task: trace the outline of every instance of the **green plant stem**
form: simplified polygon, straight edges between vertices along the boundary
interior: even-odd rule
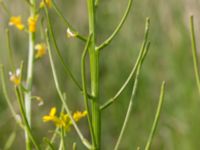
[[[95,7],[98,7],[99,1],[100,0],[96,0],[95,3]]]
[[[109,38],[105,40],[101,45],[97,47],[97,50],[100,50],[104,48],[110,44],[112,40],[113,40],[120,30],[125,22],[129,13],[130,12],[133,0],[129,0],[128,3],[127,9],[126,10],[120,22],[114,31],[110,36],[111,37],[107,37]]]
[[[65,146],[64,138],[65,134],[64,131],[65,133],[64,128],[61,128],[61,149],[59,150],[65,150],[66,149]]]
[[[70,29],[71,31],[75,33],[77,38],[85,42],[86,40],[87,42],[87,38],[86,38],[83,36],[79,34],[80,33],[76,31],[69,22],[64,16],[63,14],[59,9],[57,5],[54,1],[55,0],[52,0],[53,7],[57,14],[63,21],[66,27]]]
[[[34,51],[35,37],[35,33],[29,32],[29,46],[28,57],[27,74],[26,87],[28,90],[29,91],[25,93],[25,111],[28,123],[31,128],[31,105],[32,89],[33,76],[34,60]],[[36,12],[36,0],[30,0],[31,5],[30,8],[30,16],[33,17],[35,16]],[[30,138],[29,140],[28,134],[26,129],[25,131],[26,148],[27,149],[31,149]]]
[[[24,108],[22,95],[20,91],[21,91],[19,87],[16,87],[15,90],[17,97],[17,98],[20,108],[21,115],[23,119],[26,130],[26,133],[28,137],[30,143],[29,144],[27,148],[26,146],[27,150],[31,150],[32,149],[31,146],[31,140],[34,146],[35,146],[36,150],[40,150],[40,148],[37,143],[35,139],[32,134],[30,126],[28,122],[28,120],[26,116],[25,108]]]
[[[77,144],[75,143],[73,143],[73,148],[71,149],[76,150],[77,150]]]
[[[1,64],[0,66],[1,80],[2,90],[3,88],[3,93],[9,108],[13,117],[22,129],[24,129],[24,127],[22,123],[18,120],[17,119],[16,117],[17,115],[16,111],[15,111],[10,99],[8,95],[7,88],[6,90],[5,77],[5,73],[4,68]]]
[[[91,149],[92,146],[91,145],[83,135],[80,130],[73,118],[71,114],[70,109],[68,107],[67,103],[66,103],[64,94],[62,94],[59,84],[55,68],[52,56],[51,51],[49,40],[49,37],[47,31],[46,32],[46,36],[48,51],[49,55],[50,63],[52,70],[54,80],[56,88],[57,91],[61,101],[63,105],[63,106],[67,112],[70,118],[75,129],[83,144],[89,149]]]
[[[94,144],[95,140],[94,133],[91,120],[91,113],[89,107],[88,97],[87,92],[88,94],[87,90],[87,86],[85,69],[86,71],[85,66],[85,62],[87,51],[88,51],[91,38],[92,34],[88,37],[88,39],[86,45],[82,54],[81,63],[81,68],[82,80],[82,84],[84,99],[85,104],[87,112],[88,112],[87,119],[88,117],[88,121],[91,137],[92,137],[92,141]]]
[[[93,144],[95,150],[100,150],[101,148],[101,114],[99,106],[99,51],[98,51],[94,48],[96,47],[95,22],[95,0],[87,0],[88,11],[89,27],[89,33],[92,34],[91,41],[89,49],[90,67],[91,85],[91,94],[93,98],[92,101],[92,123],[94,131],[95,141]]]
[[[120,143],[124,134],[124,132],[127,126],[128,121],[130,117],[133,105],[133,99],[134,99],[138,84],[138,79],[141,67],[141,60],[140,63],[137,69],[136,75],[134,83],[132,92],[128,107],[124,122],[122,128],[120,132],[120,134],[118,138],[117,142],[114,148],[114,150],[118,150],[119,146]]]
[[[144,59],[145,59],[148,52],[149,51],[150,43],[148,43],[145,48],[145,50],[144,50],[142,59],[141,59],[137,68],[135,80],[133,86],[133,88],[131,96],[128,107],[124,122],[119,136],[116,144],[114,150],[117,150],[124,134],[125,130],[127,126],[128,120],[129,120],[133,105],[133,102],[137,88],[138,84],[138,80],[140,72]]]
[[[155,116],[153,124],[151,130],[147,143],[145,147],[145,150],[149,150],[152,142],[153,137],[155,133],[158,123],[158,122],[160,115],[163,103],[165,91],[165,83],[163,80],[161,87],[159,100]]]
[[[50,142],[48,138],[44,138],[43,140],[48,146],[46,149],[50,150],[48,149],[52,150],[56,150],[55,149],[51,141]],[[56,129],[57,129],[57,128],[56,127]]]
[[[9,29],[6,29],[6,32],[7,46],[9,54],[9,59],[10,65],[12,69],[13,72],[15,70],[15,66],[13,54],[13,51],[11,47],[10,34],[10,33]]]
[[[192,51],[193,61],[194,69],[196,80],[197,85],[199,94],[200,94],[200,80],[199,71],[198,67],[199,69],[198,62],[197,51],[196,44],[195,33],[194,29],[195,31],[194,26],[194,20],[193,18],[195,17],[191,16],[190,17],[190,29],[191,35]]]
[[[82,91],[82,87],[81,86],[71,71],[68,66],[65,62],[59,49],[57,44],[53,30],[51,21],[49,15],[48,9],[45,7],[45,10],[47,18],[48,23],[48,27],[50,34],[51,39],[53,40],[53,44],[55,48],[56,52],[57,55],[61,63],[64,67],[64,69],[65,73],[69,75],[72,80],[75,84],[80,90],[81,91]]]
[[[78,81],[75,77],[71,71],[68,66],[65,62],[63,57],[62,56],[61,52],[58,47],[55,37],[53,30],[51,21],[49,15],[48,10],[45,6],[45,10],[47,18],[48,23],[48,27],[50,34],[51,39],[53,40],[53,44],[55,48],[56,52],[57,55],[60,61],[64,68],[64,72],[68,75],[69,75],[72,80],[80,91],[83,92],[83,90],[81,84],[80,85]],[[92,97],[88,92],[87,94],[90,99],[92,99]]]
[[[128,77],[122,86],[115,95],[104,103],[100,108],[102,110],[108,107],[117,100],[117,99],[121,94],[130,81],[132,77],[135,73],[138,67],[140,60],[145,58],[146,53],[144,53],[146,47],[147,49],[148,50],[147,46],[148,47],[150,46],[150,43],[147,42],[149,33],[150,19],[148,18],[146,19],[145,30],[144,39],[141,47],[140,52],[137,59],[135,64],[130,73]]]

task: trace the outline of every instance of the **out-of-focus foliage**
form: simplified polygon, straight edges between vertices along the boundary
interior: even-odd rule
[[[199,115],[200,98],[198,94],[193,71],[189,30],[188,31],[190,13],[193,13],[195,17],[196,35],[200,34],[200,19],[200,2],[196,0],[142,0],[134,0],[134,5],[128,20],[125,24],[117,37],[113,41],[111,45],[102,51],[101,57],[100,90],[102,103],[115,94],[127,77],[136,59],[143,38],[144,32],[145,17],[150,17],[151,21],[151,28],[150,32],[151,48],[143,67],[139,81],[139,87],[134,103],[132,115],[120,149],[135,149],[139,146],[143,149],[149,133],[158,100],[159,92],[159,88],[162,80],[166,80],[166,93],[164,105],[161,116],[156,135],[153,141],[152,149],[161,150],[194,150],[199,148],[200,130],[199,126],[200,122]],[[42,123],[42,116],[48,112],[49,108],[55,105],[59,107],[61,105],[56,92],[49,63],[47,56],[35,63],[36,68],[34,71],[34,84],[33,93],[37,96],[41,96],[44,100],[44,105],[40,107],[37,106],[37,102],[33,100],[33,126],[34,134],[38,136],[41,142],[43,137],[50,137],[51,131],[55,126]],[[111,149],[117,138],[124,119],[127,106],[131,93],[132,84],[130,84],[119,98],[117,102],[102,113],[103,120],[102,143],[103,149]],[[55,12],[51,9],[51,16],[56,37],[58,43],[66,62],[81,82],[80,71],[80,59],[84,44],[80,41],[76,39],[67,39],[65,34],[66,30],[61,20],[56,16]],[[100,0],[97,12],[97,27],[98,43],[100,43],[111,33],[120,19],[127,4],[126,0]],[[23,149],[23,132],[16,125],[9,111],[2,94],[2,90],[0,90],[0,149],[3,148],[8,138],[13,131],[17,133],[17,137],[14,142],[12,149],[16,148]],[[86,2],[79,0],[57,0],[58,5],[62,10],[67,19],[82,33],[86,35],[88,31]],[[79,109],[83,109],[83,97],[71,80],[64,73],[63,68],[55,55],[55,60],[62,87],[67,93],[67,101],[73,110]],[[10,27],[11,32],[12,46],[14,50],[17,65],[19,66],[21,60],[27,61],[28,42],[27,44],[28,35]],[[7,73],[10,69],[8,58],[8,51],[6,47],[5,30],[8,26],[8,21],[9,17],[0,7],[0,63],[5,64]],[[26,21],[28,9],[24,1],[3,0],[13,15],[22,15],[23,20]],[[66,141],[70,150],[74,141],[80,142],[76,137],[76,133],[72,129]],[[15,97],[11,94],[14,89],[9,85],[9,92],[12,96],[14,106],[17,106]],[[87,129],[84,121],[79,124],[87,136]],[[197,44],[200,49],[199,41],[200,37],[197,35]],[[39,37],[36,41],[40,41]],[[82,150],[82,147],[78,145]]]

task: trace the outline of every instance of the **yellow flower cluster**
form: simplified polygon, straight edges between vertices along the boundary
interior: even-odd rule
[[[78,111],[73,114],[73,118],[76,122],[79,121],[79,120],[87,115],[87,111],[82,112]]]
[[[10,26],[14,26],[20,30],[24,30],[25,27],[23,23],[22,22],[21,16],[12,16],[10,19],[9,24]],[[36,32],[36,26],[38,18],[38,15],[34,15],[36,16],[30,16],[28,19],[28,26],[29,32]],[[52,4],[52,0],[42,0],[40,3],[40,8],[42,8],[46,5],[47,7],[51,8]]]
[[[51,8],[52,2],[51,0],[42,0],[42,2],[40,2],[40,8],[46,7],[44,6],[47,5],[47,7]]]
[[[19,30],[23,30],[24,29],[24,25],[22,24],[21,17],[19,16],[13,16],[10,18],[9,25],[12,26],[16,26]]]
[[[16,73],[9,72],[10,80],[15,86],[16,86],[20,85],[21,81],[21,73],[20,69],[18,69],[14,72]]]
[[[28,19],[29,32],[33,32],[31,33],[36,32],[36,26],[38,18],[38,15],[34,16],[30,16]]]
[[[43,116],[43,120],[44,122],[48,122],[50,121],[54,123],[57,127],[64,128],[65,130],[69,130],[71,125],[72,125],[72,122],[68,114],[62,113],[61,114],[58,118],[58,116],[56,116],[56,111],[57,111],[55,107],[51,108],[49,115],[47,115]],[[82,118],[86,116],[87,115],[87,111],[83,111],[83,112],[78,111],[73,114],[73,119],[77,122]]]
[[[46,45],[43,43],[38,43],[40,44],[36,44],[35,47],[36,52],[35,57],[37,59],[41,58],[42,57],[46,54]]]
[[[9,21],[9,25],[12,26],[14,26],[20,30],[24,30],[25,27],[23,23],[22,24],[21,16],[12,16]],[[28,24],[29,32],[35,32],[36,30],[36,26],[38,18],[38,15],[34,15],[36,16],[32,16],[28,18]]]

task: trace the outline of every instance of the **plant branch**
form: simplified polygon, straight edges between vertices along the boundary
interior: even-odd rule
[[[124,134],[125,130],[127,126],[128,120],[129,120],[133,105],[133,100],[135,96],[138,84],[138,80],[140,71],[141,70],[142,60],[140,60],[139,66],[138,66],[135,79],[133,86],[133,88],[131,96],[128,107],[126,115],[124,121],[122,128],[120,132],[120,135],[119,136],[116,144],[114,150],[118,150],[119,146],[120,143]]]
[[[88,38],[86,45],[82,54],[81,63],[81,67],[82,81],[82,85],[84,98],[86,109],[88,113],[87,118],[88,118],[88,122],[91,136],[92,137],[92,141],[95,142],[94,132],[93,130],[91,117],[91,113],[89,107],[88,97],[87,92],[88,94],[87,89],[86,75],[85,70],[85,62],[87,51],[88,53],[89,46],[91,39],[92,34],[90,34],[90,36]]]
[[[69,22],[64,16],[63,14],[54,1],[55,0],[52,0],[53,7],[55,10],[57,14],[63,21],[66,27],[68,28],[73,32],[74,32],[77,38],[85,42],[86,40],[87,42],[87,38],[79,34],[80,33],[76,31]]]
[[[153,137],[155,133],[158,123],[159,118],[160,116],[161,110],[163,103],[165,91],[165,83],[163,80],[161,87],[159,100],[155,116],[153,124],[151,130],[147,143],[145,147],[145,150],[149,150],[152,142]]]
[[[56,72],[52,56],[50,46],[48,33],[46,30],[46,38],[47,42],[48,50],[49,55],[50,63],[52,70],[54,80],[57,92],[58,92],[60,99],[62,103],[70,118],[75,129],[83,144],[89,149],[91,148],[91,144],[86,140],[88,139],[85,139],[79,128],[73,118],[71,114],[70,109],[69,109],[67,104],[66,103],[63,95],[60,88]]]
[[[23,98],[21,97],[22,95],[20,91],[21,91],[18,86],[17,88],[16,86],[15,90],[17,97],[18,102],[20,107],[20,111],[25,125],[27,136],[29,137],[36,149],[36,150],[40,150],[40,148],[37,143],[35,139],[32,134],[30,126],[28,120],[26,116],[26,114],[23,104]],[[32,149],[31,148],[30,144],[28,148],[27,146],[28,149]]]
[[[193,63],[194,67],[194,71],[196,79],[196,81],[198,89],[199,95],[200,93],[200,80],[199,71],[198,67],[199,69],[198,62],[197,51],[196,44],[195,33],[194,29],[195,31],[194,26],[194,21],[193,16],[190,16],[190,27],[191,37],[192,49]]]
[[[114,31],[110,36],[111,37],[107,37],[109,38],[105,40],[101,45],[97,47],[97,50],[100,50],[104,48],[110,44],[112,40],[113,40],[120,30],[125,22],[129,13],[130,12],[133,0],[129,0],[128,3],[127,9],[126,10],[120,22]]]
[[[24,129],[24,127],[22,123],[18,120],[17,119],[16,117],[17,115],[16,111],[15,111],[10,99],[8,95],[7,88],[6,90],[5,77],[5,73],[3,65],[0,65],[1,81],[3,92],[5,98],[9,108],[13,117],[22,129]]]
[[[6,36],[7,42],[6,40],[7,44],[7,48],[9,53],[9,59],[10,65],[12,69],[13,72],[15,70],[15,66],[13,54],[13,51],[11,47],[10,33],[9,29],[6,29]]]
[[[50,34],[51,39],[53,40],[53,44],[55,48],[56,52],[57,55],[61,63],[64,67],[64,69],[65,73],[69,75],[72,80],[79,89],[80,90],[82,91],[82,89],[81,85],[80,85],[75,77],[71,71],[68,66],[65,62],[59,49],[56,41],[55,36],[53,32],[52,24],[49,16],[48,10],[45,6],[45,10],[47,18],[48,23],[48,27]]]
[[[29,41],[28,58],[27,72],[26,83],[26,87],[28,90],[29,91],[25,93],[25,111],[26,117],[30,128],[31,126],[31,105],[32,89],[33,79],[34,61],[34,53],[35,37],[35,33],[29,31]],[[33,17],[36,15],[36,0],[30,0],[31,6],[29,6],[30,12],[30,16]],[[30,138],[29,140],[28,132],[29,132],[27,128],[25,131],[26,149],[31,149]]]
[[[111,98],[100,107],[101,111],[102,110],[106,108],[112,104],[121,94],[130,81],[132,77],[135,73],[139,64],[140,60],[143,59],[144,61],[145,56],[147,53],[148,49],[150,45],[150,43],[147,43],[148,36],[149,32],[149,28],[150,22],[149,18],[146,19],[145,31],[144,40],[140,50],[140,52],[135,64],[131,72],[126,80],[122,86],[115,95],[115,96]]]

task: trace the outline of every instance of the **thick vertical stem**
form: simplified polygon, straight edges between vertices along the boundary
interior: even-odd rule
[[[100,149],[101,129],[101,118],[99,106],[99,52],[95,50],[95,10],[95,1],[93,0],[87,0],[88,7],[89,25],[89,30],[90,34],[92,34],[90,46],[89,50],[90,64],[91,82],[91,93],[94,98],[93,97],[92,106],[92,124],[94,131],[95,141],[93,141],[93,145],[95,150],[99,150]]]
[[[25,110],[28,123],[31,128],[31,105],[32,89],[32,85],[33,73],[34,57],[34,49],[35,37],[35,33],[31,32],[29,32],[29,46],[28,57],[27,74],[27,79],[26,83],[28,91],[29,92],[25,93]],[[35,16],[35,4],[36,4],[35,0],[30,0],[30,2],[32,5],[30,7],[30,16]],[[29,139],[27,131],[25,131],[26,144],[26,148],[27,150],[31,149],[30,139]]]

